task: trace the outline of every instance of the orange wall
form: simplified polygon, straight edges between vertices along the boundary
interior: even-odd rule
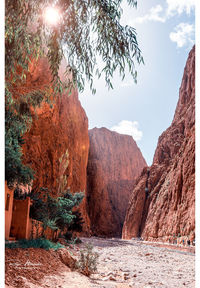
[[[9,193],[10,197],[8,210],[5,210],[5,238],[7,240],[9,240],[10,232],[11,223],[12,217],[13,201],[13,196],[14,192],[13,191],[15,190],[10,190],[7,185],[7,182],[5,182],[5,209],[6,209],[7,196]]]
[[[28,236],[29,234],[29,239],[34,239],[42,236],[43,227],[42,226],[42,222],[40,221],[35,220],[30,218],[29,221],[29,228]],[[55,232],[51,229],[48,226],[45,231],[45,237],[50,240],[51,240],[59,234],[60,230],[59,230],[56,232]]]
[[[33,238],[34,239],[42,236],[42,222],[29,218],[29,216],[31,201],[29,197],[24,200],[20,200],[14,199],[14,189],[10,190],[5,182],[5,209],[8,208],[8,210],[5,210],[5,239],[9,241],[9,237],[14,237],[17,239],[29,239]],[[56,233],[48,227],[45,232],[45,237],[48,239],[53,239],[57,235],[58,235],[60,231]],[[7,197],[8,193],[10,195],[9,204],[7,206]]]
[[[24,200],[20,200],[14,199],[13,202],[13,213],[11,225],[11,230],[10,232],[11,236],[16,238],[17,239],[28,239],[29,237],[29,220],[30,202],[30,198],[28,197]]]

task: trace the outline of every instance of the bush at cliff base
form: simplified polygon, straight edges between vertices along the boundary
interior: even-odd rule
[[[54,243],[46,239],[42,238],[37,238],[39,239],[35,239],[29,240],[24,239],[14,242],[10,242],[5,244],[5,247],[8,248],[12,249],[17,248],[25,248],[23,249],[30,248],[41,248],[47,250],[51,249],[56,250],[60,249],[65,247],[59,243]]]

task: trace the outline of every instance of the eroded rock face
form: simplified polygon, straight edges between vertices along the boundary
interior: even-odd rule
[[[194,46],[189,55],[185,68],[181,86],[179,99],[172,124],[159,138],[157,148],[155,152],[153,163],[149,170],[149,178],[147,169],[144,169],[141,175],[137,180],[132,193],[123,228],[123,238],[128,239],[135,237],[141,236],[145,239],[160,239],[164,241],[171,241],[180,236],[193,241],[195,226],[195,50]],[[146,195],[145,191],[145,186],[149,187]]]
[[[103,236],[117,236],[121,235],[122,227],[129,199],[130,193],[132,192],[134,181],[138,176],[146,164],[146,163],[139,149],[131,136],[123,135],[110,131],[105,128],[95,128],[89,131],[90,144],[87,171],[87,195],[88,212],[91,223],[91,229],[94,235]]]
[[[33,183],[33,189],[43,187],[47,187],[52,191],[53,195],[57,196],[58,184],[61,175],[66,175],[67,179],[67,184],[70,188],[71,192],[78,192],[86,190],[86,169],[87,165],[89,144],[88,129],[88,120],[84,110],[81,105],[79,100],[77,91],[72,91],[71,95],[64,94],[58,98],[52,108],[44,102],[39,109],[38,107],[35,114],[33,111],[33,122],[30,131],[25,134],[25,144],[23,145],[24,163],[29,164],[35,172],[35,179]],[[46,59],[40,59],[36,65],[32,64],[30,68],[30,74],[27,75],[27,80],[25,89],[44,89],[45,85],[50,85],[51,75]],[[85,223],[84,229],[87,230],[89,226],[89,220],[87,216],[84,199],[82,204],[81,211],[84,217]],[[65,170],[65,164],[68,159],[70,163]],[[66,158],[66,151],[68,151],[69,156]]]

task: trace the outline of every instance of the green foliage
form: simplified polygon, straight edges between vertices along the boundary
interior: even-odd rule
[[[77,262],[76,264],[76,268],[83,274],[87,276],[89,276],[97,271],[97,261],[99,256],[98,253],[94,252],[93,251],[93,246],[90,244],[88,242],[83,250],[81,250],[80,258]]]
[[[67,244],[69,244],[73,245],[82,243],[82,240],[81,239],[77,237],[73,237],[73,233],[69,231],[68,231],[62,235],[61,238],[64,238]]]
[[[45,96],[46,91],[37,90],[24,94],[17,95],[16,100],[13,95],[13,87],[11,83],[6,82],[5,93],[5,180],[7,180],[8,184],[11,185],[14,183],[21,183],[25,184],[30,182],[33,178],[34,172],[30,167],[24,165],[22,160],[23,156],[22,151],[22,146],[24,143],[23,137],[24,133],[30,129],[32,122],[32,118],[30,108],[31,107],[35,108],[39,106],[43,100]]]
[[[65,240],[67,240],[68,243],[69,241],[70,245],[73,238],[72,232],[68,231],[64,233],[63,236]]]
[[[30,210],[30,217],[43,222],[43,226],[44,230],[48,227],[54,230],[60,229],[62,231],[70,225],[73,221],[73,219],[77,216],[73,215],[72,209],[80,204],[85,194],[81,193],[76,193],[72,195],[70,192],[65,193],[62,197],[54,198],[50,195],[49,189],[42,189],[42,191],[36,194],[33,192],[31,196],[33,203]],[[45,194],[42,192],[45,190]]]
[[[74,212],[73,210],[72,215],[75,216],[73,219],[71,224],[69,225],[68,230],[71,231],[82,232],[82,226],[84,222],[83,217],[82,219],[81,213],[77,210],[75,211]]]
[[[108,87],[112,88],[111,80],[114,72],[118,70],[123,80],[125,76],[125,68],[128,67],[130,73],[135,81],[137,76],[135,66],[135,62],[140,64],[143,60],[137,41],[136,33],[135,29],[129,26],[122,26],[120,22],[122,13],[121,4],[122,0],[76,0],[72,1],[64,0],[42,0],[38,1],[32,0],[7,0],[5,3],[5,54],[6,77],[13,75],[12,81],[15,82],[17,77],[23,80],[26,79],[26,71],[28,71],[28,65],[32,58],[36,59],[42,55],[47,55],[53,76],[54,87],[56,93],[62,93],[64,88],[68,89],[77,85],[80,91],[84,90],[85,81],[89,82],[92,92],[95,93],[93,85],[93,78],[95,74],[99,77],[103,74]],[[46,25],[43,13],[47,6],[58,8],[61,14],[60,21],[56,26]],[[67,61],[66,74],[68,81],[63,86],[58,75],[58,71],[63,55]],[[137,7],[137,0],[127,0],[129,6]],[[103,61],[104,66],[101,70],[97,64],[98,57]],[[16,75],[17,64],[22,67],[22,72]],[[31,23],[35,23],[34,28]]]
[[[56,243],[56,244],[46,239],[42,238],[38,238],[36,239],[29,240],[23,239],[15,242],[11,242],[5,243],[5,248],[11,248],[9,249],[20,248],[25,248],[23,249],[30,248],[41,248],[47,250],[51,249],[56,250],[63,248],[65,247],[59,243]]]
[[[28,71],[28,65],[32,58],[36,59],[43,54],[43,49],[41,45],[42,41],[42,36],[39,32],[40,28],[36,29],[35,31],[31,31],[30,22],[34,23],[34,20],[36,20],[36,15],[39,11],[39,2],[31,0],[6,0],[5,3],[5,75],[11,80],[12,75],[12,82],[16,83],[15,82],[20,79],[25,80],[26,76],[25,72]],[[15,73],[20,64],[22,68],[21,73]]]
[[[84,196],[83,192],[72,194],[70,192],[66,192],[68,193],[65,193],[64,197],[58,197],[58,210],[56,214],[56,218],[57,216],[58,218],[56,222],[60,230],[64,230],[65,227],[70,225],[76,217],[77,216],[73,214],[72,209],[75,207],[79,206]]]
[[[81,244],[82,242],[82,241],[79,237],[75,237],[73,240],[73,243],[76,244]]]
[[[33,178],[33,172],[30,167],[26,166],[22,163],[22,146],[24,142],[22,136],[26,129],[26,125],[24,119],[18,115],[11,111],[6,109],[5,114],[5,178],[7,181],[8,185],[12,185],[16,182],[21,183],[29,183]]]

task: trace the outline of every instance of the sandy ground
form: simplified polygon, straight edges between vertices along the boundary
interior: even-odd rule
[[[38,259],[41,263],[41,267],[33,267],[32,271],[29,271],[31,277],[28,277],[26,271],[23,275],[15,266],[15,272],[8,262],[6,276],[7,282],[5,287],[11,287],[34,288],[38,287],[53,288],[93,288],[97,287],[106,288],[158,288],[180,288],[184,287],[195,288],[195,259],[194,248],[180,248],[176,246],[147,243],[135,240],[106,239],[96,238],[81,238],[84,242],[74,249],[76,256],[79,252],[78,248],[82,248],[86,243],[90,243],[94,246],[94,250],[99,254],[98,267],[98,272],[89,278],[77,272],[73,272],[60,261],[55,254],[50,251],[40,252]],[[33,255],[28,258],[34,263],[34,258],[32,259],[34,252],[31,250]],[[10,260],[12,252],[8,250],[9,254]],[[45,262],[47,261],[48,263],[47,268]],[[20,259],[24,258],[21,255]]]

